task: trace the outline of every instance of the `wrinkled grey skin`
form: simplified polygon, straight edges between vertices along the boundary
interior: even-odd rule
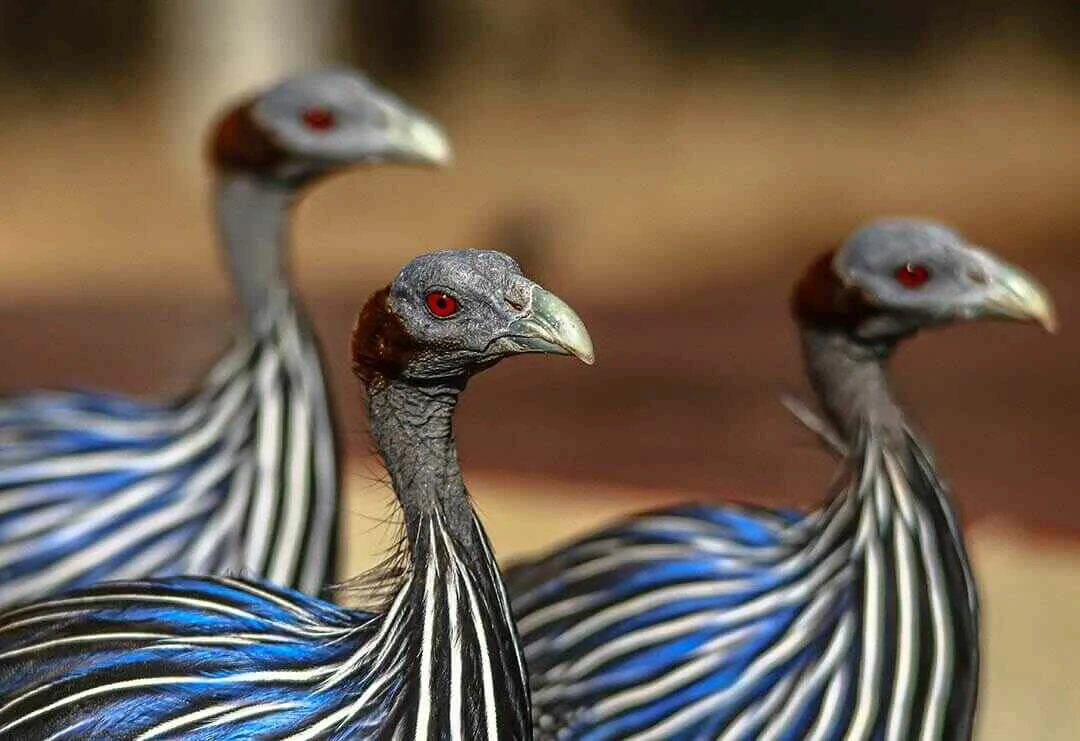
[[[590,365],[593,359],[592,344],[582,322],[569,306],[523,276],[511,257],[494,251],[467,250],[440,252],[422,256],[407,264],[392,285],[387,303],[415,341],[429,349],[415,356],[399,377],[370,385],[367,390],[370,431],[389,472],[405,514],[406,529],[413,543],[420,518],[438,511],[454,538],[468,549],[479,548],[472,522],[472,512],[459,469],[451,422],[458,398],[471,375],[510,355],[538,352],[573,355]],[[425,298],[430,291],[444,291],[457,299],[460,311],[452,317],[438,318],[428,310]]]
[[[464,250],[433,253],[416,258],[405,267],[392,285],[389,300],[390,309],[400,318],[412,337],[422,345],[437,348],[438,352],[423,352],[404,372],[412,378],[430,378],[457,374],[470,367],[480,367],[508,355],[530,352],[548,352],[575,355],[588,364],[593,360],[592,345],[581,321],[566,304],[524,276],[516,262],[507,255],[496,251]],[[426,307],[426,295],[432,291],[442,291],[456,299],[459,307],[457,314],[446,318],[435,317]]]
[[[1032,277],[985,250],[967,243],[960,234],[934,222],[911,219],[890,219],[873,222],[855,231],[835,254],[832,269],[844,284],[860,292],[865,301],[879,310],[851,329],[802,326],[804,352],[809,376],[829,416],[846,441],[850,443],[866,423],[887,434],[900,435],[904,419],[890,392],[884,365],[898,341],[920,329],[960,321],[1003,319],[1038,323],[1052,331],[1055,321],[1050,295]],[[908,264],[925,266],[931,277],[918,288],[907,288],[896,279],[896,270]]]

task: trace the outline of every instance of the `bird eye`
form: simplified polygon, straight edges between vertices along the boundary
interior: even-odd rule
[[[335,114],[332,110],[320,107],[312,107],[304,110],[301,116],[302,123],[309,129],[316,131],[327,131],[335,128],[337,123]]]
[[[924,285],[931,278],[931,272],[926,266],[921,264],[908,262],[896,269],[894,276],[897,282],[907,289],[915,289]]]
[[[460,307],[457,299],[443,291],[435,290],[427,293],[425,300],[427,308],[432,315],[438,318],[449,318],[458,312]]]

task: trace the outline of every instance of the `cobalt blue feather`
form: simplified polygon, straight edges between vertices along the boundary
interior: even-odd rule
[[[386,738],[518,739],[528,737],[524,676],[510,622],[509,609],[482,526],[472,518],[472,545],[457,543],[437,513],[421,521],[412,569],[382,614],[350,610],[267,583],[215,577],[186,577],[134,582],[112,582],[0,614],[0,738],[51,739],[234,739],[266,738],[327,739]],[[486,557],[478,568],[466,555],[479,542]]]
[[[846,481],[826,507],[808,514],[737,506],[685,506],[641,514],[573,543],[542,560],[510,569],[507,580],[530,674],[535,730],[538,739],[726,739],[957,738],[970,728],[978,659],[975,592],[966,556],[941,484],[913,437],[901,453],[870,437],[850,464]]]
[[[328,603],[270,585],[219,578],[180,578],[165,580],[113,583],[9,612],[0,619],[0,738],[127,738],[182,735],[191,739],[253,738],[272,730],[276,734],[301,733],[310,728],[312,719],[346,707],[369,686],[356,677],[334,675],[373,638],[377,624],[371,614],[340,609]],[[343,722],[326,737],[351,738],[364,734],[364,723]]]
[[[262,337],[241,339],[211,371],[197,393],[172,405],[145,404],[111,395],[76,392],[39,393],[0,400],[0,608],[104,580],[187,573],[243,573],[267,575],[275,581],[313,593],[332,580],[338,487],[334,436],[317,344],[300,312],[290,308]]]

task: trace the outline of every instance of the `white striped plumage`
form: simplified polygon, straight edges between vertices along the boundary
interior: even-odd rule
[[[548,559],[510,571],[509,582],[532,682],[535,728],[539,738],[845,738],[934,739],[950,737],[949,723],[968,722],[978,650],[971,633],[973,589],[960,540],[941,545],[943,491],[917,442],[910,435],[899,449],[869,433],[850,465],[847,482],[828,506],[805,517],[733,507],[680,508],[637,516],[560,551]],[[958,570],[947,585],[942,563],[953,563]],[[964,661],[963,675],[956,677],[954,662]]]
[[[437,512],[424,520],[410,570],[382,615],[351,611],[269,585],[226,578],[186,578],[100,585],[85,592],[12,610],[0,617],[0,736],[69,738],[77,732],[131,738],[248,738],[265,734],[296,739],[378,737],[498,741],[529,736],[507,695],[506,670],[519,664],[510,618],[484,576],[462,558],[462,551]],[[474,519],[475,534],[492,560],[480,523]]]
[[[10,459],[0,472],[0,606],[11,605],[103,580],[141,578],[151,575],[222,573],[264,574],[280,583],[314,593],[332,578],[338,486],[333,431],[317,346],[299,310],[289,307],[265,336],[244,338],[210,371],[202,388],[188,400],[124,422],[113,416],[78,410],[88,399],[65,392],[50,400],[43,394],[0,407],[8,422],[19,425],[32,418],[37,429],[17,463]],[[89,433],[107,441],[103,445],[54,457],[46,440]],[[34,456],[34,445],[46,449],[42,456]]]
[[[379,162],[442,165],[450,158],[450,146],[439,126],[357,72],[332,68],[285,79],[230,108],[210,132],[208,152],[214,172],[214,209],[221,246],[239,304],[242,326],[235,346],[214,368],[190,398],[174,403],[152,404],[96,393],[48,392],[0,400],[0,608],[108,579],[149,577],[181,573],[246,573],[314,593],[335,580],[335,530],[338,489],[337,459],[330,407],[314,338],[297,305],[288,267],[289,219],[298,195],[326,176],[352,166]]]

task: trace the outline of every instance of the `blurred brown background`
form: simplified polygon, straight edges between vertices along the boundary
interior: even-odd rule
[[[0,388],[79,384],[147,394],[179,391],[192,381],[228,340],[228,296],[207,217],[201,138],[208,119],[228,98],[295,70],[333,62],[357,65],[446,123],[458,160],[448,173],[395,170],[350,173],[321,188],[299,208],[294,257],[300,284],[327,346],[352,449],[349,547],[355,571],[392,538],[378,520],[387,510],[344,359],[349,323],[365,297],[417,251],[456,246],[494,247],[515,253],[531,272],[578,308],[598,345],[597,367],[530,359],[507,364],[476,383],[459,417],[463,459],[501,556],[533,550],[622,512],[677,499],[718,497],[803,506],[821,498],[832,465],[775,399],[780,391],[804,392],[786,290],[810,257],[874,214],[917,214],[944,219],[1039,275],[1058,299],[1063,330],[1052,338],[1025,327],[965,326],[918,339],[897,358],[896,381],[935,447],[963,509],[984,590],[989,650],[982,739],[1070,739],[1080,736],[1075,666],[1080,660],[1080,520],[1075,452],[1080,444],[1080,304],[1071,289],[1080,284],[1080,211],[1080,5],[1050,0],[937,3],[920,0],[797,2],[469,0],[173,0],[0,2],[0,158],[5,170],[0,182]]]

